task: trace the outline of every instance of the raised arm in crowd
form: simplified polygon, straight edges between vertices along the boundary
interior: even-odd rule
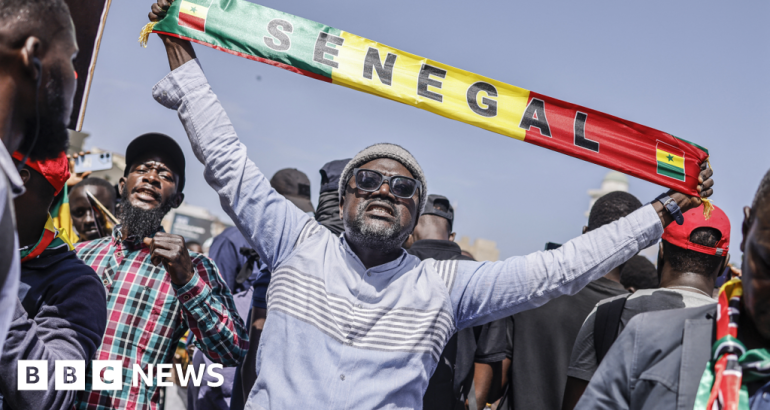
[[[172,70],[153,90],[153,95],[162,105],[177,111],[197,158],[205,165],[204,177],[218,194],[225,210],[273,273],[267,299],[268,312],[257,360],[258,379],[248,398],[246,409],[290,408],[310,402],[319,407],[350,407],[367,408],[396,407],[420,408],[427,381],[437,365],[438,356],[449,337],[460,329],[496,320],[538,306],[559,295],[572,294],[658,240],[673,217],[657,201],[613,223],[576,238],[555,251],[536,253],[495,262],[421,260],[404,252],[401,246],[413,229],[426,203],[428,186],[420,165],[407,150],[392,144],[376,144],[357,153],[344,169],[339,187],[340,211],[346,232],[337,238],[271,189],[267,180],[250,158],[207,80],[189,42],[163,36]],[[700,198],[669,191],[669,196],[685,211],[700,204]],[[711,169],[701,171],[698,191],[703,198],[712,195]],[[166,1],[154,5],[150,18],[162,17]]]

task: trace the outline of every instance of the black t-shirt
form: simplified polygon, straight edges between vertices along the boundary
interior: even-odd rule
[[[574,295],[566,295],[552,300],[541,307],[516,314],[508,319],[508,357],[512,357],[507,400],[509,410],[547,410],[560,409],[567,377],[567,370],[573,346],[584,321],[599,301],[615,296],[628,293],[621,284],[604,278],[599,278]]]
[[[423,410],[445,410],[457,408],[464,408],[464,401],[468,396],[473,380],[474,362],[485,363],[491,363],[502,361],[506,356],[507,347],[506,338],[506,318],[477,327],[462,329],[449,340],[440,358],[436,370],[431,378],[423,400]],[[414,243],[407,252],[423,260],[427,259],[444,260],[474,260],[461,254],[461,249],[455,242],[438,240],[421,240]]]

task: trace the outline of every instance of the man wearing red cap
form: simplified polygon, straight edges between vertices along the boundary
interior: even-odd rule
[[[584,323],[575,342],[567,373],[568,377],[563,408],[571,410],[577,402],[600,363],[617,336],[633,316],[645,312],[710,305],[716,304],[716,300],[712,296],[717,278],[729,261],[730,221],[721,209],[714,207],[711,217],[706,221],[701,206],[685,213],[683,225],[671,224],[666,227],[662,236],[657,264],[660,289],[642,289],[632,294],[606,299],[600,302]]]
[[[731,279],[720,288],[717,305],[643,313],[633,318],[615,342],[600,365],[576,408],[586,409],[672,410],[677,409],[711,410],[720,409],[743,410],[767,410],[770,405],[770,170],[764,176],[756,193],[751,207],[745,207],[740,250],[743,254],[741,279]]]
[[[82,262],[54,226],[48,211],[55,197],[63,188],[69,176],[67,156],[62,152],[56,159],[28,161],[20,173],[26,192],[14,200],[19,241],[22,246],[19,250],[21,261],[21,282],[15,303],[13,317],[0,361],[0,390],[4,408],[23,409],[71,409],[77,390],[55,390],[55,360],[90,360],[101,342],[107,322],[106,291],[94,271]],[[48,364],[49,385],[46,391],[19,390],[17,383],[18,360],[45,360]],[[22,161],[23,155],[17,151],[12,157],[17,165]]]

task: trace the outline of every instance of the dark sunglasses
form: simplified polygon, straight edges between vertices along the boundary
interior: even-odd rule
[[[387,177],[379,172],[372,170],[357,168],[353,170],[356,180],[356,185],[358,189],[368,192],[374,192],[380,189],[381,185],[385,182],[389,184],[390,191],[394,196],[407,199],[413,197],[417,189],[421,189],[421,182],[415,179],[403,176],[397,176]]]

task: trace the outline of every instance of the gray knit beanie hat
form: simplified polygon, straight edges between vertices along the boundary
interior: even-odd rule
[[[422,186],[420,190],[418,207],[420,215],[424,209],[427,198],[427,185],[424,173],[416,160],[409,151],[398,145],[389,143],[379,143],[368,147],[358,153],[345,167],[339,182],[339,196],[341,201],[345,192],[347,184],[352,176],[353,170],[368,162],[382,158],[388,158],[396,161],[400,163],[410,171],[415,179],[421,182]]]

